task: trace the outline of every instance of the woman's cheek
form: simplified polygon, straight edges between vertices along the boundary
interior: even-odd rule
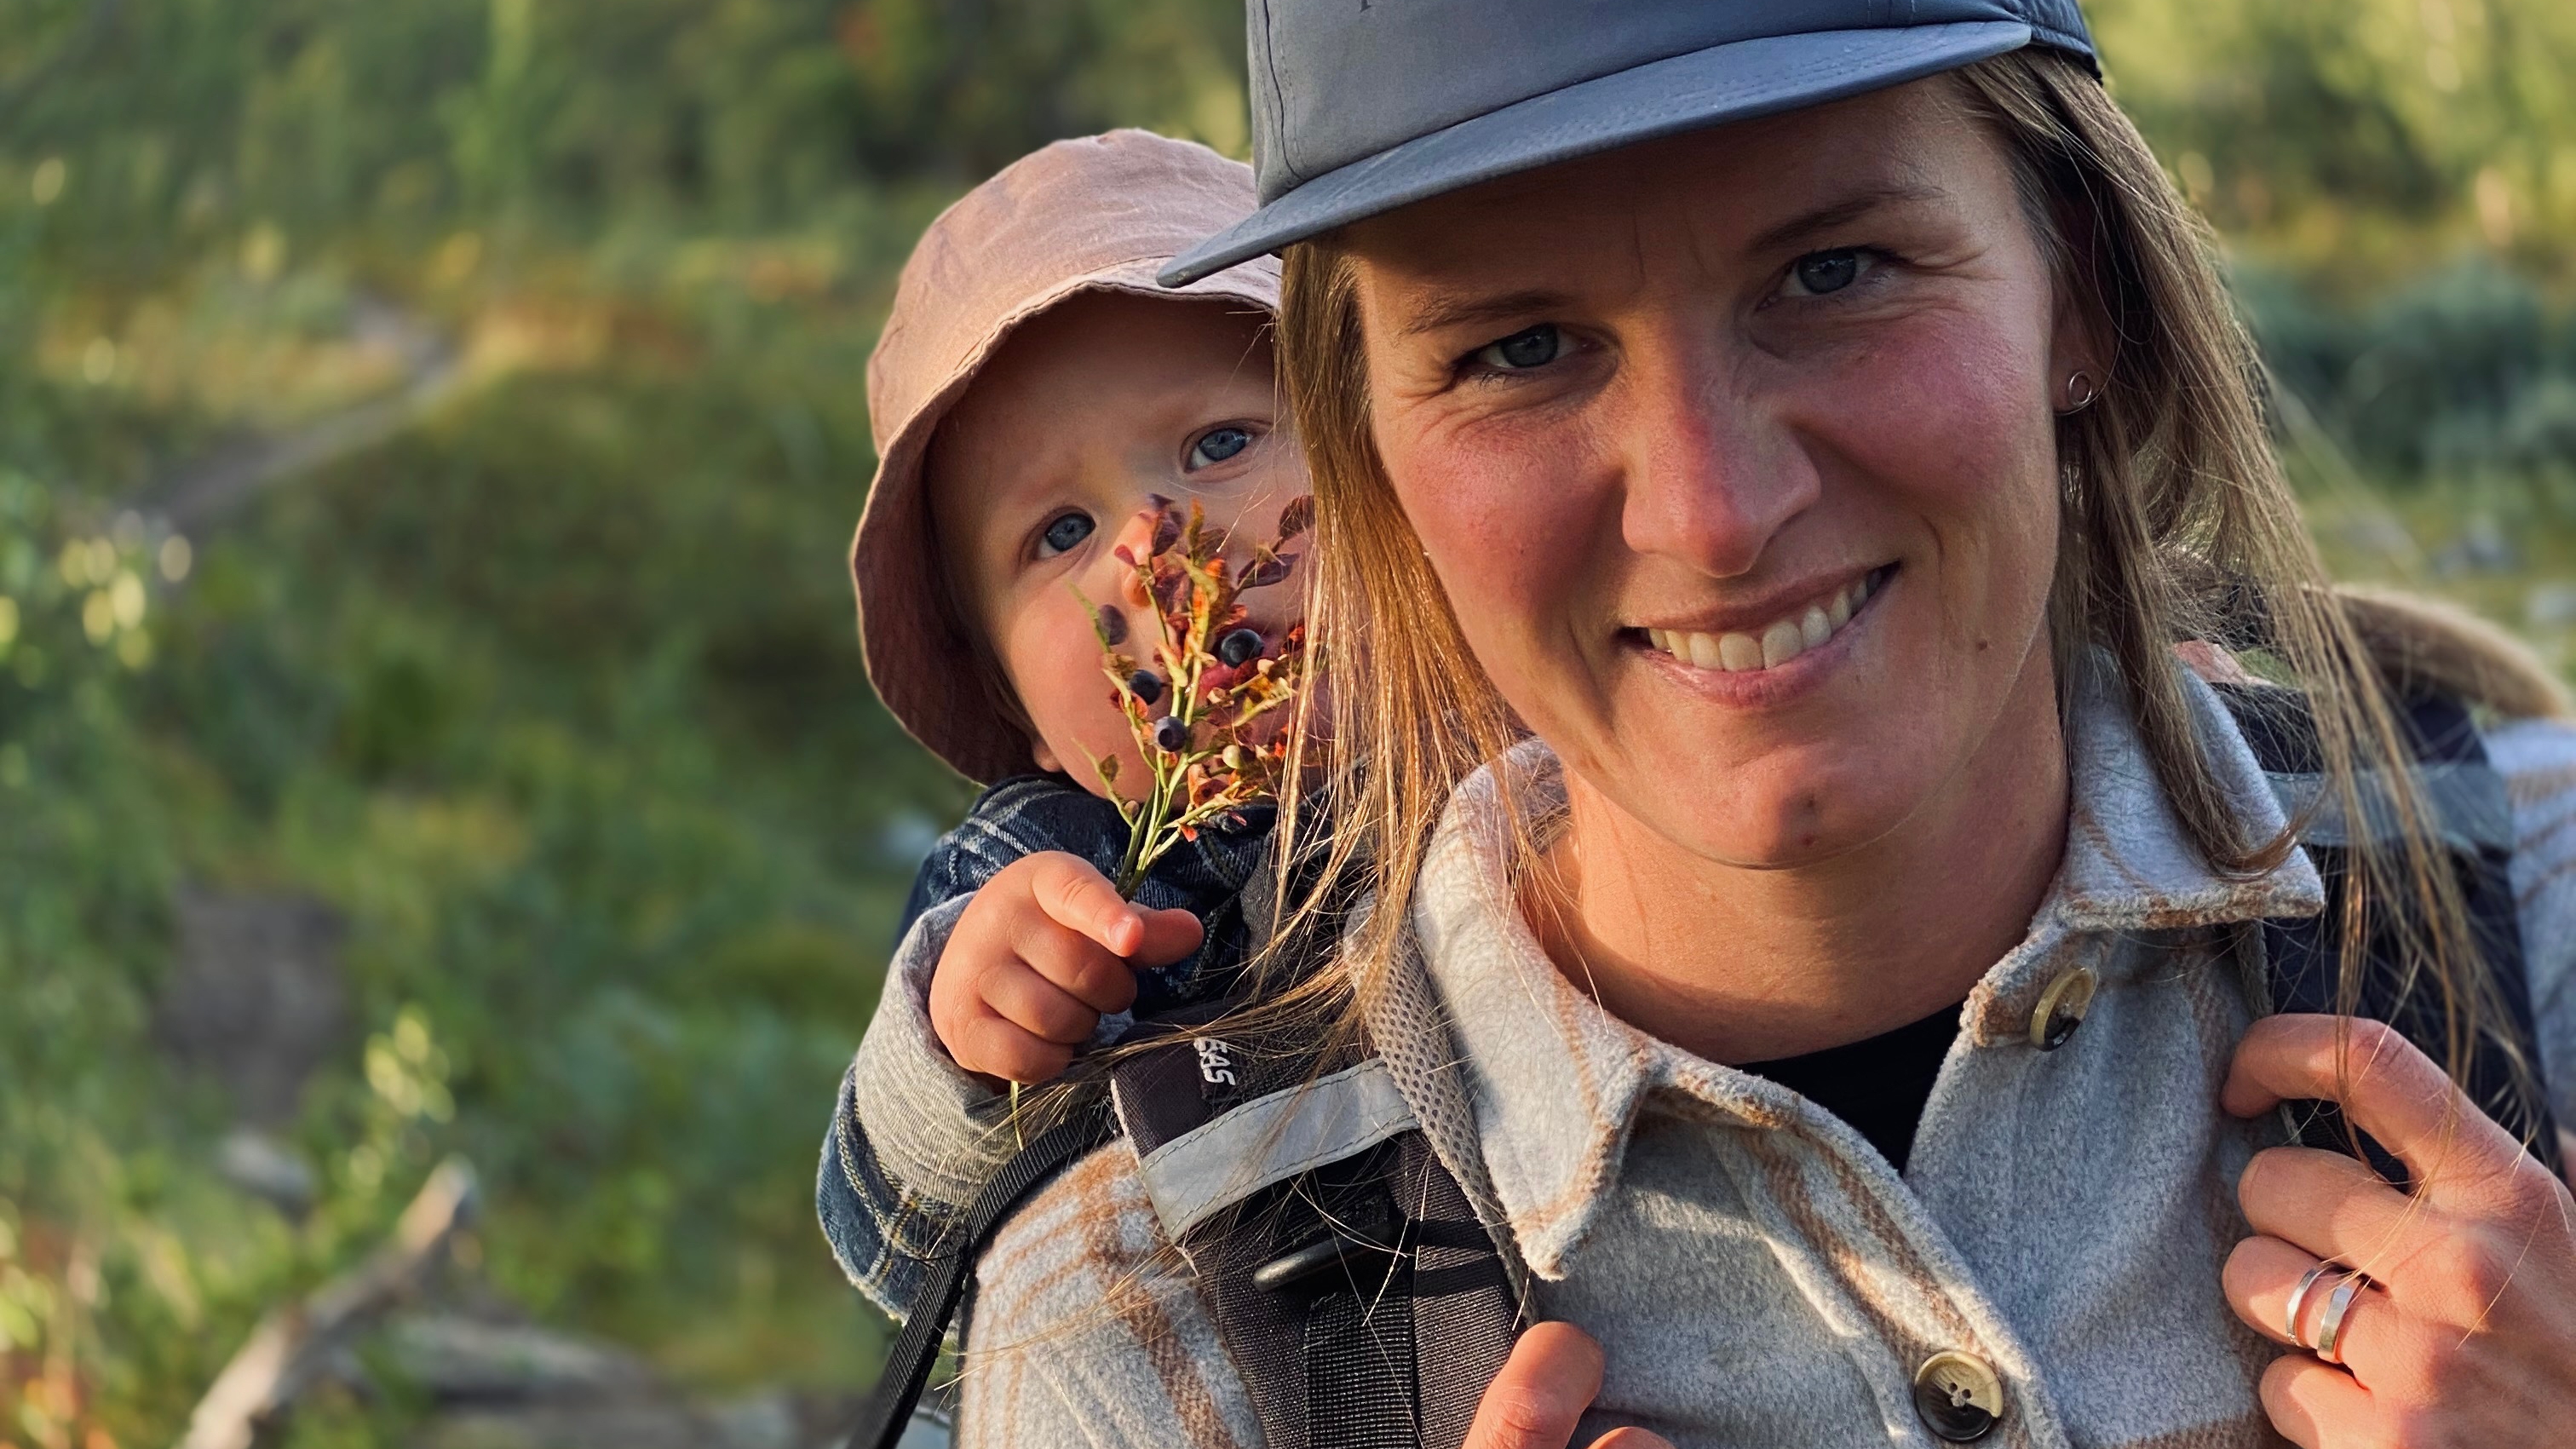
[[[2037,465],[2045,484],[2048,468],[2036,453],[2052,446],[2043,399],[2044,340],[2009,333],[1979,319],[1947,315],[1924,320],[1860,358],[1830,386],[1837,446],[1870,477],[1888,481],[1926,512],[1983,511],[1999,504],[2017,508],[2027,503],[2028,474]],[[1872,407],[1849,408],[1853,397],[1873,398]]]
[[[1563,429],[1483,418],[1439,421],[1380,443],[1390,476],[1398,480],[1398,499],[1471,636],[1536,624],[1535,614],[1554,591],[1571,582],[1586,545],[1574,524],[1590,512],[1572,481],[1583,443]]]

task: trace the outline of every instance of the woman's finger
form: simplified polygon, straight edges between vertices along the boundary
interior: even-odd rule
[[[2335,1291],[2344,1283],[2348,1269],[2335,1262],[2299,1293],[2300,1285],[2322,1260],[2279,1238],[2259,1236],[2239,1242],[2223,1267],[2222,1287],[2230,1306],[2244,1322],[2274,1341],[2307,1351],[2320,1342]],[[2336,1358],[2364,1384],[2379,1382],[2383,1372],[2402,1362],[2404,1338],[2396,1306],[2376,1287],[2359,1286],[2337,1323]],[[2298,1298],[2295,1333],[2288,1314],[2293,1296]]]
[[[1503,1369],[1485,1391],[1462,1449],[1566,1449],[1580,1417],[1599,1391],[1605,1365],[1598,1343],[1570,1323],[1550,1322],[1532,1325],[1516,1343]]]
[[[2321,1449],[2325,1446],[2388,1441],[2362,1432],[2373,1427],[2370,1393],[2347,1374],[2308,1355],[2293,1354],[2274,1361],[2264,1373],[2259,1389],[2260,1402],[2277,1432],[2303,1449]]]
[[[2438,1202],[2482,1202],[2517,1189],[2524,1152],[2509,1134],[2473,1106],[2441,1069],[2396,1030],[2378,1022],[2295,1013],[2258,1020],[2240,1042],[2220,1098],[2235,1116],[2253,1116],[2290,1098],[2338,1101],[2349,1118],[2406,1165],[2429,1199]]]
[[[2254,1231],[2285,1241],[2317,1258],[2337,1258],[2389,1282],[2424,1245],[2448,1231],[2444,1217],[2381,1180],[2367,1165],[2342,1153],[2284,1146],[2257,1153],[2239,1178],[2238,1201]]]

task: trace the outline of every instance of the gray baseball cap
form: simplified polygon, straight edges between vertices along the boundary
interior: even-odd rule
[[[1176,287],[1352,221],[1487,180],[1650,139],[1857,95],[2037,44],[2095,63],[2093,43],[2075,0],[1246,0],[1258,211],[1173,260],[1157,280]]]

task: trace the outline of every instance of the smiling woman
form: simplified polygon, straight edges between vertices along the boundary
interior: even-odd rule
[[[2509,648],[2327,584],[2265,442],[2254,358],[2190,215],[2094,73],[2081,18],[2064,0],[1831,4],[1634,4],[1569,32],[1545,0],[1369,10],[1276,0],[1254,39],[1264,209],[1168,271],[1170,281],[1285,247],[1281,356],[1320,508],[1312,630],[1329,662],[1330,790],[1285,827],[1323,876],[1275,953],[1337,1001],[1508,1267],[1528,1321],[1473,1416],[1445,1415],[1439,1214],[1408,1206],[1391,1277],[1349,1267],[1371,1234],[1340,1226],[1345,1307],[1303,1307],[1305,1392],[1282,1398],[1204,1231],[1165,1212],[1175,1157],[1096,1157],[1042,1195],[984,1259],[966,1431],[1026,1443],[1109,1425],[1119,1442],[1376,1443],[1330,1408],[1341,1380],[1399,1381],[1421,1441],[1483,1449],[1980,1439],[2035,1446],[2543,1441],[2576,1405],[2576,1205],[2554,1175],[2549,1109],[2576,1106],[2576,870],[2560,837],[2576,791],[2576,730],[2502,716],[2556,696]],[[2293,1138],[2282,1098],[2332,1098],[2394,1155],[2393,1180]],[[1050,1336],[1126,1284],[1121,1333]],[[1170,1236],[1198,1249],[1184,1274],[1150,1251]],[[2352,1020],[2363,1004],[2409,1024],[2415,1038]]]

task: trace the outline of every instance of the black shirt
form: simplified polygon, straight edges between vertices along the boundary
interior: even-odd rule
[[[1741,1069],[1791,1089],[1835,1114],[1867,1138],[1900,1173],[1905,1169],[1917,1129],[1943,1059],[1958,1034],[1960,1009],[1956,1004],[1910,1024],[1857,1042],[1791,1058],[1745,1064]]]

